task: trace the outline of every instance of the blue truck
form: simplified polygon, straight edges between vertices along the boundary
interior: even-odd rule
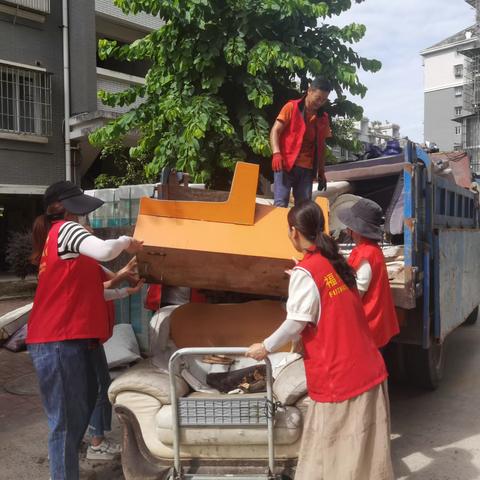
[[[385,229],[391,245],[403,246],[403,271],[402,279],[391,284],[401,328],[401,332],[385,353],[392,377],[399,379],[407,379],[414,384],[434,389],[441,381],[445,358],[445,342],[452,331],[463,323],[471,324],[476,322],[480,300],[480,238],[478,193],[457,185],[453,180],[437,172],[431,156],[414,143],[408,142],[401,156],[359,161],[327,167],[327,177],[331,180],[348,180],[353,187],[354,193],[377,201],[386,211]]]

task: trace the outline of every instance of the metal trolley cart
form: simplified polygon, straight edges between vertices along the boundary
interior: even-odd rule
[[[171,356],[169,363],[169,371],[171,394],[174,460],[173,470],[168,480],[209,480],[222,478],[232,480],[277,480],[278,476],[274,474],[275,459],[274,454],[274,437],[273,432],[275,408],[273,401],[272,384],[273,380],[271,363],[268,358],[265,359],[266,369],[266,384],[267,390],[265,398],[245,398],[241,395],[227,395],[223,398],[210,399],[206,398],[184,397],[177,398],[175,376],[179,360],[184,356],[197,355],[244,355],[248,349],[242,347],[226,348],[181,348]],[[264,474],[248,475],[229,474],[221,475],[186,474],[182,471],[180,455],[180,429],[187,426],[197,426],[217,428],[225,428],[243,426],[248,426],[252,428],[266,428],[268,439],[268,468]]]

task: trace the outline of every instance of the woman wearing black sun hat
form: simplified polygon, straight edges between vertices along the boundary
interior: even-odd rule
[[[110,334],[107,307],[104,298],[104,273],[98,262],[112,260],[124,251],[135,255],[142,247],[142,242],[126,236],[113,240],[102,240],[94,236],[79,223],[80,218],[100,207],[103,201],[85,194],[76,184],[62,180],[48,187],[44,195],[45,213],[35,220],[33,228],[33,245],[32,262],[39,266],[38,283],[33,306],[28,322],[27,344],[38,378],[43,405],[48,419],[49,431],[48,441],[51,479],[56,480],[75,480],[79,478],[79,466],[78,451],[96,401],[98,390],[94,361],[94,355],[101,342],[106,340]]]

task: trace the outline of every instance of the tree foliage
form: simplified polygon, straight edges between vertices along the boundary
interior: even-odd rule
[[[351,0],[113,0],[127,15],[143,12],[161,17],[165,23],[161,28],[130,44],[120,45],[115,41],[105,39],[99,40],[99,56],[104,59],[109,57],[130,62],[145,60],[152,62],[144,85],[133,86],[120,93],[98,92],[102,101],[111,107],[130,105],[141,96],[143,103],[91,135],[91,142],[102,147],[119,141],[129,132],[136,131],[140,134],[138,145],[130,149],[131,157],[152,159],[145,168],[149,176],[155,175],[167,164],[189,173],[198,181],[218,183],[239,159],[256,161],[271,154],[268,138],[271,124],[284,102],[299,95],[299,89],[304,92],[310,78],[321,75],[332,80],[338,98],[328,108],[330,115],[361,119],[362,108],[347,99],[345,93],[364,96],[367,88],[358,79],[358,70],[375,72],[381,68],[380,62],[362,57],[351,46],[365,35],[364,25],[351,24],[341,28],[328,23],[328,19],[350,8]]]
[[[130,156],[127,148],[118,143],[109,144],[103,147],[101,154],[101,160],[107,164],[110,164],[109,173],[102,173],[95,178],[94,184],[95,188],[115,188],[124,185],[130,185],[152,183],[156,180],[154,175],[148,176],[144,166],[148,163],[143,157],[133,158]]]
[[[37,267],[32,264],[30,260],[30,256],[32,253],[32,231],[22,231],[20,232],[12,232],[8,234],[5,259],[10,271],[23,280],[29,275],[37,272]]]

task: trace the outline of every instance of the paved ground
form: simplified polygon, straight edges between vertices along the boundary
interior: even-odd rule
[[[453,334],[449,345],[446,376],[440,388],[433,393],[402,387],[392,387],[391,400],[393,426],[393,454],[397,480],[471,480],[480,479],[480,417],[478,413],[478,397],[480,393],[480,377],[477,373],[480,366],[480,325],[472,327],[462,327]],[[5,390],[12,387],[12,381],[25,375],[33,382],[31,363],[26,353],[13,354],[0,348],[0,480],[48,479],[48,469],[46,441],[47,431],[38,395],[13,395]],[[82,460],[82,479],[97,480],[120,480],[122,476],[119,462],[99,462],[93,463]],[[24,382],[24,394],[35,389]],[[119,426],[115,424],[113,436],[119,438]]]
[[[391,394],[393,449],[395,470],[398,479],[433,480],[480,480],[480,417],[478,413],[480,390],[480,323],[475,326],[465,326],[460,328],[451,335],[447,347],[447,361],[445,378],[438,390],[431,392],[427,392],[406,388],[393,387]]]

